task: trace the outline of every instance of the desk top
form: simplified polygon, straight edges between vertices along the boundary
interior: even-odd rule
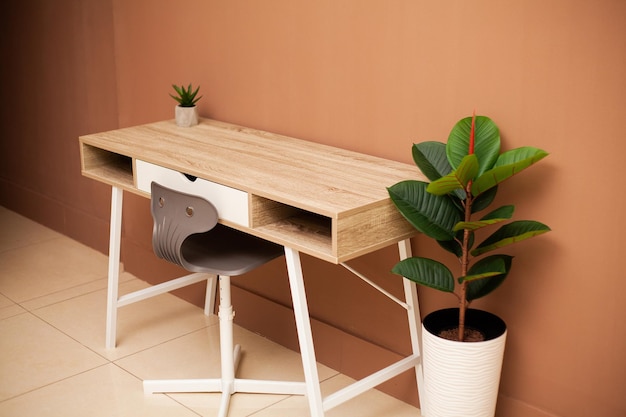
[[[240,190],[250,195],[250,227],[232,226],[334,263],[341,262],[410,237],[416,232],[401,216],[390,201],[386,188],[402,180],[425,178],[415,166],[302,140],[207,119],[201,119],[200,124],[190,128],[180,128],[171,120],[88,135],[80,136],[82,169],[84,175],[135,193],[144,194],[137,187],[135,161],[140,160]],[[306,220],[293,222],[293,218]]]

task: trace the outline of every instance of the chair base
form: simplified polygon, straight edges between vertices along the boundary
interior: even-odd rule
[[[219,289],[220,301],[219,312],[220,342],[221,378],[207,379],[146,380],[143,382],[144,394],[165,393],[222,393],[222,397],[218,416],[223,417],[227,416],[231,396],[236,393],[275,394],[290,395],[306,395],[307,387],[305,382],[261,380],[235,378],[235,374],[238,367],[241,355],[240,345],[233,346],[233,322],[234,314],[231,303],[230,276],[219,276]]]
[[[159,380],[144,381],[144,394],[163,393],[222,393],[218,417],[226,417],[228,412],[232,395],[238,393],[271,394],[296,395],[306,395],[306,384],[302,382],[274,381],[246,379],[235,378],[233,381],[224,381],[220,379]]]
[[[245,379],[237,378],[230,381],[219,378],[211,379],[184,379],[162,380],[144,380],[143,385],[145,394],[164,393],[211,393],[222,392],[226,393],[230,391],[230,394],[241,393],[275,394],[292,395],[305,395],[306,391],[306,383],[300,382]],[[232,355],[235,357],[234,365],[235,372],[238,366],[241,350],[240,345],[236,345]]]
[[[222,392],[226,393],[230,390],[222,391],[222,386],[224,382],[220,379],[186,379],[166,380],[146,380],[143,385],[145,394],[164,393],[215,393]],[[306,395],[306,384],[303,382],[298,382],[245,379],[236,378],[233,382],[232,392],[228,394],[243,393],[289,395]]]

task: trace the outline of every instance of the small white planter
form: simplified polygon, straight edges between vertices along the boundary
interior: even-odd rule
[[[189,127],[194,126],[198,124],[198,112],[196,106],[190,107],[183,107],[178,104],[175,108],[175,120],[177,125],[181,127]]]
[[[468,310],[466,316],[466,326],[482,330],[486,335],[486,340],[481,342],[461,342],[444,339],[435,335],[442,328],[452,328],[458,325],[458,309],[446,309],[431,313],[424,319],[422,331],[424,385],[424,398],[421,402],[421,413],[425,417],[493,417],[495,412],[506,337],[506,325],[501,319],[490,313],[479,310]],[[491,322],[486,329],[481,325],[485,320]]]

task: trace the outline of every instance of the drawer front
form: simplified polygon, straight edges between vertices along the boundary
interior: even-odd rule
[[[205,198],[215,206],[218,212],[219,218],[242,226],[249,227],[248,193],[243,191],[209,181],[199,178],[192,181],[180,172],[149,163],[140,160],[136,160],[136,170],[137,188],[145,192],[150,193],[151,187],[151,182],[154,181],[166,187],[190,194],[201,196]]]

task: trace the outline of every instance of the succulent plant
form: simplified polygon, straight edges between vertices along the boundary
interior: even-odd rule
[[[172,86],[177,94],[176,96],[171,94],[169,95],[178,102],[181,107],[194,107],[196,103],[203,96],[197,97],[198,92],[200,87],[198,86],[194,91],[190,83],[186,89],[183,85],[179,86],[173,84]]]

